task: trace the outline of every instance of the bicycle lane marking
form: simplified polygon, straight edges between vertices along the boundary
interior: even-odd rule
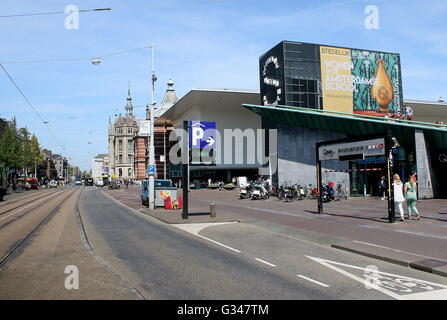
[[[447,300],[447,285],[440,284],[427,281],[380,271],[372,266],[365,268],[342,263],[315,257],[307,256],[306,257],[352,279],[364,284],[366,289],[374,289],[395,299],[400,300]],[[346,269],[350,269],[349,273]]]

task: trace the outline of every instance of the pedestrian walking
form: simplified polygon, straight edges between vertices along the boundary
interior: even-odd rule
[[[386,176],[382,175],[380,180],[379,181],[378,185],[379,187],[379,191],[381,198],[381,200],[385,200],[386,183],[385,177]]]
[[[405,201],[404,194],[403,196],[403,191],[404,187],[399,175],[398,174],[394,174],[393,178],[394,178],[393,184],[394,190],[394,201],[397,206],[399,210],[400,215],[401,219],[399,220],[404,221],[404,215],[403,204]]]
[[[408,182],[405,183],[404,188],[405,198],[407,202],[407,209],[409,218],[411,221],[411,211],[415,212],[417,216],[416,220],[420,220],[420,215],[418,211],[416,206],[417,202],[417,197],[416,188],[417,184],[415,180],[415,178],[413,174],[411,174],[408,178]]]

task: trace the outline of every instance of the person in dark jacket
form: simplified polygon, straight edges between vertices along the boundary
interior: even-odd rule
[[[385,200],[386,183],[386,181],[385,176],[382,175],[380,180],[379,181],[378,185],[379,187],[379,193],[381,197],[381,200]]]

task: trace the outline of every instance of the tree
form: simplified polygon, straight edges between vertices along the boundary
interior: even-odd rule
[[[2,139],[0,142],[0,162],[2,162],[8,167],[14,167],[14,168],[18,166],[17,156],[18,142],[17,134],[12,125],[10,125],[5,128],[5,131]]]
[[[15,116],[9,123],[0,142],[0,162],[5,164],[7,167],[16,169],[21,168],[26,168],[35,170],[36,166],[44,160],[44,156],[42,155],[37,137],[33,134],[31,138],[27,127],[23,128],[17,129],[17,124]]]
[[[30,140],[28,141],[27,146],[27,164],[29,168],[34,168],[32,169],[36,170],[37,166],[43,162],[45,158],[40,149],[40,146],[37,137],[33,134]],[[36,171],[35,174],[36,176]]]

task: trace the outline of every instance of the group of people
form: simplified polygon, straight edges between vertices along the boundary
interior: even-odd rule
[[[420,221],[420,215],[417,208],[417,184],[416,177],[415,173],[411,173],[408,178],[408,181],[404,184],[398,174],[394,174],[393,178],[394,200],[395,205],[397,206],[400,214],[400,220],[404,222],[404,212],[403,205],[406,201],[408,217],[411,221],[413,211],[416,215],[416,219]],[[382,176],[379,182],[379,188],[382,196],[381,200],[385,200],[385,195],[386,185],[385,178],[386,177]]]

